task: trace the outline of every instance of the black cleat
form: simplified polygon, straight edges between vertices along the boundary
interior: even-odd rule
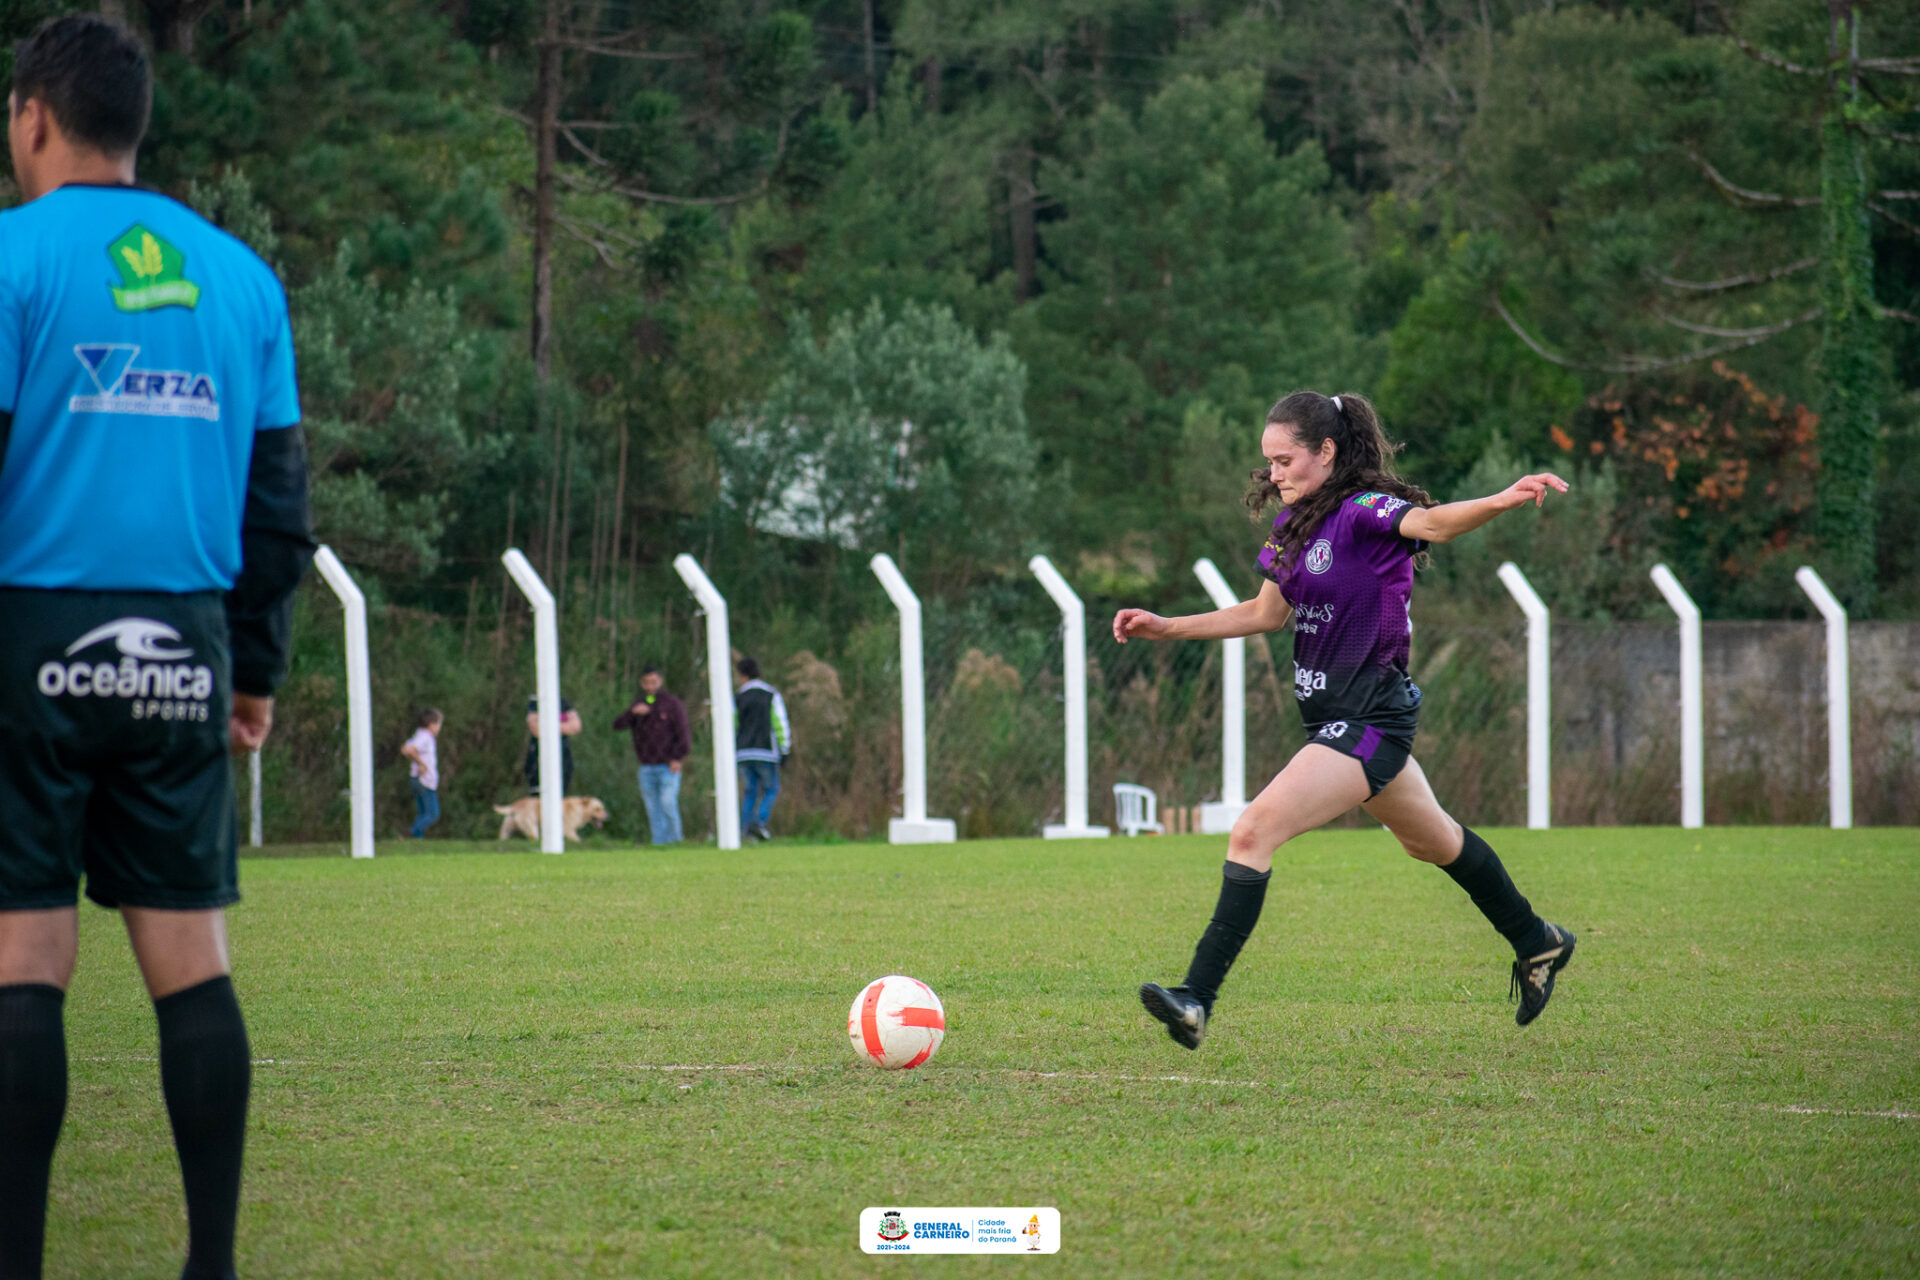
[[[1204,1004],[1184,987],[1166,988],[1154,983],[1144,983],[1139,990],[1140,999],[1147,1012],[1165,1025],[1171,1038],[1188,1050],[1197,1050],[1205,1034],[1208,1012]]]
[[[1577,939],[1571,930],[1548,923],[1549,944],[1531,957],[1515,959],[1509,996],[1520,1001],[1515,1018],[1518,1025],[1527,1026],[1543,1011],[1552,995],[1557,974],[1572,959]]]

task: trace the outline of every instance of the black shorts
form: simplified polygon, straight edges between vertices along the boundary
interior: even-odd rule
[[[216,908],[237,901],[236,816],[228,744],[231,697],[230,659],[223,597],[215,592],[187,594],[0,589],[0,911],[74,906],[83,874],[88,897],[101,905],[181,909]]]
[[[1411,754],[1415,731],[1410,727],[1384,727],[1348,721],[1333,721],[1319,726],[1308,726],[1310,744],[1323,745],[1357,758],[1365,773],[1369,789],[1369,798],[1376,796],[1403,770]]]

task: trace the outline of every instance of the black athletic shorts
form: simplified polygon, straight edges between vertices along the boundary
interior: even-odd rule
[[[189,594],[65,591],[0,588],[0,911],[74,906],[83,874],[88,897],[101,905],[181,909],[216,908],[237,901],[236,816],[228,744],[231,697],[230,660],[223,597],[215,592]]]
[[[1356,757],[1363,767],[1369,788],[1369,798],[1376,796],[1403,770],[1411,754],[1415,731],[1410,727],[1384,727],[1341,720],[1308,727],[1310,745],[1316,743]]]

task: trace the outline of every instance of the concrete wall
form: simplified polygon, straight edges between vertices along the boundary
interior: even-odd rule
[[[1670,623],[1555,623],[1553,660],[1555,823],[1678,822],[1678,627]],[[1709,622],[1702,627],[1705,800],[1707,822],[1823,823],[1828,819],[1824,625],[1818,622]],[[1851,700],[1855,820],[1857,824],[1920,823],[1920,624],[1864,622],[1850,627]]]

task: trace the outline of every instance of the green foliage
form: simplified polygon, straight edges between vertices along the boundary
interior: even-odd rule
[[[501,449],[498,441],[472,438],[459,414],[463,380],[470,376],[474,351],[451,295],[415,283],[396,293],[353,275],[351,252],[344,246],[330,269],[291,295],[304,417],[311,457],[316,536],[335,547],[346,561],[389,578],[420,577],[435,570],[448,521],[457,518],[466,481]]]
[[[808,128],[832,139],[833,172],[824,174],[816,197],[798,208],[763,211],[747,224],[763,267],[762,287],[769,294],[805,306],[818,322],[837,312],[858,310],[874,297],[950,307],[969,326],[982,333],[1002,326],[1011,307],[1010,291],[995,286],[994,225],[981,170],[993,162],[983,139],[952,127],[917,104],[909,82],[896,77],[878,111],[851,121],[852,100],[837,91],[827,96]],[[797,176],[800,156],[788,163]]]
[[[280,239],[272,224],[271,214],[258,200],[252,183],[241,171],[229,168],[210,181],[190,180],[186,186],[185,201],[204,217],[247,244],[268,263],[280,270]]]
[[[1166,522],[1158,532],[1166,561],[1164,576],[1185,586],[1190,564],[1204,555],[1222,566],[1250,563],[1264,539],[1271,515],[1257,516],[1243,505],[1252,472],[1265,466],[1259,446],[1265,415],[1228,415],[1207,399],[1195,399],[1187,405],[1178,446],[1174,453]]]
[[[243,26],[240,11],[215,10],[201,27],[199,58],[164,55],[157,62],[153,123],[142,156],[142,177],[163,187],[209,177],[233,166],[273,179],[256,187],[282,236],[289,277],[298,281],[327,270],[341,241],[354,244],[356,263],[398,285],[420,276],[432,289],[453,288],[462,301],[495,320],[514,314],[514,305],[501,290],[500,267],[511,234],[502,199],[509,183],[528,167],[515,153],[511,122],[481,98],[480,74],[470,47],[449,37],[442,20],[392,0],[321,0],[275,12],[261,6],[253,26]]]
[[[31,34],[37,27],[50,18],[86,8],[74,0],[0,0],[0,85],[12,90],[15,43]]]
[[[1865,139],[1837,110],[1822,125],[1821,193],[1823,214],[1821,300],[1824,309],[1821,346],[1820,501],[1819,529],[1823,554],[1838,593],[1854,608],[1867,609],[1872,604],[1875,509],[1873,499],[1880,439],[1879,409],[1886,356],[1873,299],[1873,261],[1866,203]]]
[[[1400,466],[1437,492],[1448,492],[1491,446],[1538,457],[1546,451],[1551,424],[1566,420],[1582,403],[1584,387],[1577,374],[1540,359],[1515,336],[1489,304],[1506,255],[1497,236],[1461,234],[1438,269],[1424,281],[1390,336],[1390,356],[1378,398],[1394,436],[1409,446]],[[1518,311],[1533,294],[1514,283],[1506,289]]]
[[[683,189],[697,164],[697,149],[684,134],[680,101],[674,94],[648,89],[636,92],[616,113],[613,122],[626,127],[611,131],[599,148],[601,153],[644,182],[653,183],[662,190]]]
[[[1087,159],[1045,175],[1068,215],[1050,231],[1046,293],[1017,317],[1014,332],[1034,377],[1033,402],[1044,450],[1072,471],[1081,522],[1105,522],[1115,501],[1134,504],[1144,525],[1165,511],[1166,488],[1188,403],[1197,396],[1250,420],[1286,390],[1301,386],[1341,387],[1366,381],[1372,354],[1354,333],[1351,302],[1360,274],[1348,227],[1328,194],[1329,173],[1317,148],[1308,145],[1282,157],[1266,137],[1259,118],[1260,85],[1247,76],[1177,79],[1146,105],[1137,121],[1112,106],[1095,116]]]
[[[1639,512],[1624,503],[1618,472],[1608,463],[1593,467],[1518,460],[1505,441],[1495,441],[1444,499],[1459,500],[1501,492],[1522,475],[1554,469],[1570,482],[1567,494],[1552,494],[1542,508],[1527,507],[1505,514],[1472,535],[1431,549],[1432,569],[1421,575],[1417,593],[1424,614],[1468,620],[1503,616],[1513,605],[1496,572],[1505,560],[1518,564],[1557,619],[1639,618],[1660,605],[1646,590],[1647,572],[1658,557]]]
[[[735,85],[743,98],[754,105],[778,108],[793,105],[817,66],[811,22],[799,12],[775,12],[748,28],[735,74]]]
[[[767,397],[716,420],[710,432],[732,518],[750,527],[864,551],[890,550],[929,589],[959,588],[1020,551],[1029,534],[1018,520],[977,518],[980,513],[1028,511],[1037,495],[1023,401],[1025,371],[1002,334],[982,344],[944,308],[906,304],[891,318],[876,300],[863,313],[836,316],[817,345],[808,324],[797,320],[782,375]]]
[[[1670,356],[1706,347],[1690,324],[1733,329],[1761,326],[1805,310],[1810,280],[1804,273],[1744,288],[1702,291],[1670,283],[1712,281],[1786,265],[1807,255],[1816,219],[1809,212],[1787,206],[1760,216],[1725,197],[1704,172],[1707,164],[1744,186],[1798,197],[1812,184],[1807,112],[1778,74],[1758,66],[1721,41],[1689,39],[1666,19],[1575,7],[1520,19],[1496,48],[1482,107],[1466,137],[1466,166],[1459,197],[1470,219],[1498,236],[1501,254],[1492,283],[1521,287],[1509,307],[1545,346],[1588,368],[1611,366],[1630,356]],[[1777,338],[1770,367],[1779,372],[1806,352],[1804,331]],[[1811,388],[1802,374],[1780,390],[1803,397]]]

